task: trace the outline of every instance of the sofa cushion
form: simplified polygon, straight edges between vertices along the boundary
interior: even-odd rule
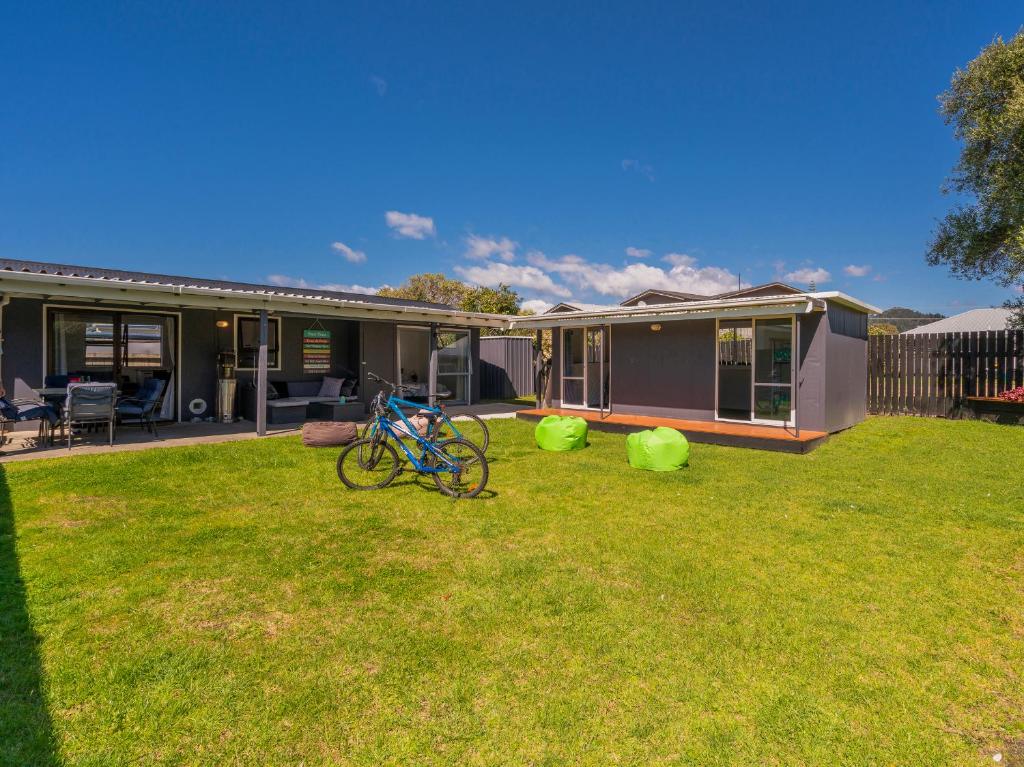
[[[346,380],[329,376],[324,376],[318,395],[319,397],[332,398],[337,399],[341,394],[341,388]]]
[[[321,380],[313,380],[311,381],[300,381],[288,382],[287,387],[287,397],[301,397],[306,398],[318,395],[321,387]]]
[[[357,384],[357,380],[354,378],[348,379],[347,377],[342,385],[340,394],[343,396],[348,397],[354,396]]]

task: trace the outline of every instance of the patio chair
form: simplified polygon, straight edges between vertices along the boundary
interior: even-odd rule
[[[109,444],[113,446],[116,417],[116,386],[112,383],[69,383],[63,414],[62,427],[67,429],[67,445],[70,450],[73,433],[73,426],[80,425],[108,424]]]
[[[152,377],[145,380],[135,396],[122,398],[117,402],[117,414],[122,423],[126,419],[137,419],[141,428],[145,428],[156,437],[159,437],[153,417],[154,413],[158,413],[162,404],[167,382],[162,379]]]
[[[52,430],[58,420],[56,413],[52,407],[42,402],[14,402],[0,396],[0,445],[4,444],[14,423],[25,422],[39,420],[39,430],[38,435],[39,445],[44,444],[52,434]]]

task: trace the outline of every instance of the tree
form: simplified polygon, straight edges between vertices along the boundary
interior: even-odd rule
[[[873,323],[869,325],[868,332],[869,336],[878,336],[899,335],[899,330],[894,324],[886,323]]]
[[[387,287],[379,290],[378,295],[389,297],[445,304],[463,311],[516,315],[521,313],[519,306],[521,298],[511,287],[500,283],[497,289],[483,286],[471,286],[458,280],[452,279],[441,273],[424,273],[411,276],[404,284],[396,288]],[[500,334],[504,332],[485,329],[483,334]]]
[[[973,203],[958,206],[941,221],[931,243],[927,257],[931,265],[948,265],[955,275],[968,279],[990,278],[1005,286],[1020,285],[1024,278],[1024,33],[1024,28],[1007,43],[998,37],[964,68],[954,74],[950,88],[939,96],[940,110],[946,123],[954,126],[954,134],[963,144],[960,159],[942,191],[974,197]],[[1016,310],[1016,323],[1024,327],[1024,301],[1023,297],[1006,303]]]

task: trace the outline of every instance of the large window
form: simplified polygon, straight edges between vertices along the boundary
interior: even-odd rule
[[[256,370],[258,363],[260,332],[260,322],[258,317],[246,316],[236,316],[236,340],[235,349],[237,357],[237,370]],[[280,347],[281,333],[280,320],[276,318],[268,318],[268,352],[267,361],[268,369],[279,370],[281,366],[280,361]]]

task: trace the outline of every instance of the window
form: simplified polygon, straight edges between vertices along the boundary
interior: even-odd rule
[[[235,349],[237,357],[237,370],[255,370],[258,364],[259,344],[259,332],[260,322],[258,317],[246,316],[236,316],[236,336]],[[280,370],[280,340],[281,330],[279,318],[268,318],[268,325],[267,364],[269,369]]]

